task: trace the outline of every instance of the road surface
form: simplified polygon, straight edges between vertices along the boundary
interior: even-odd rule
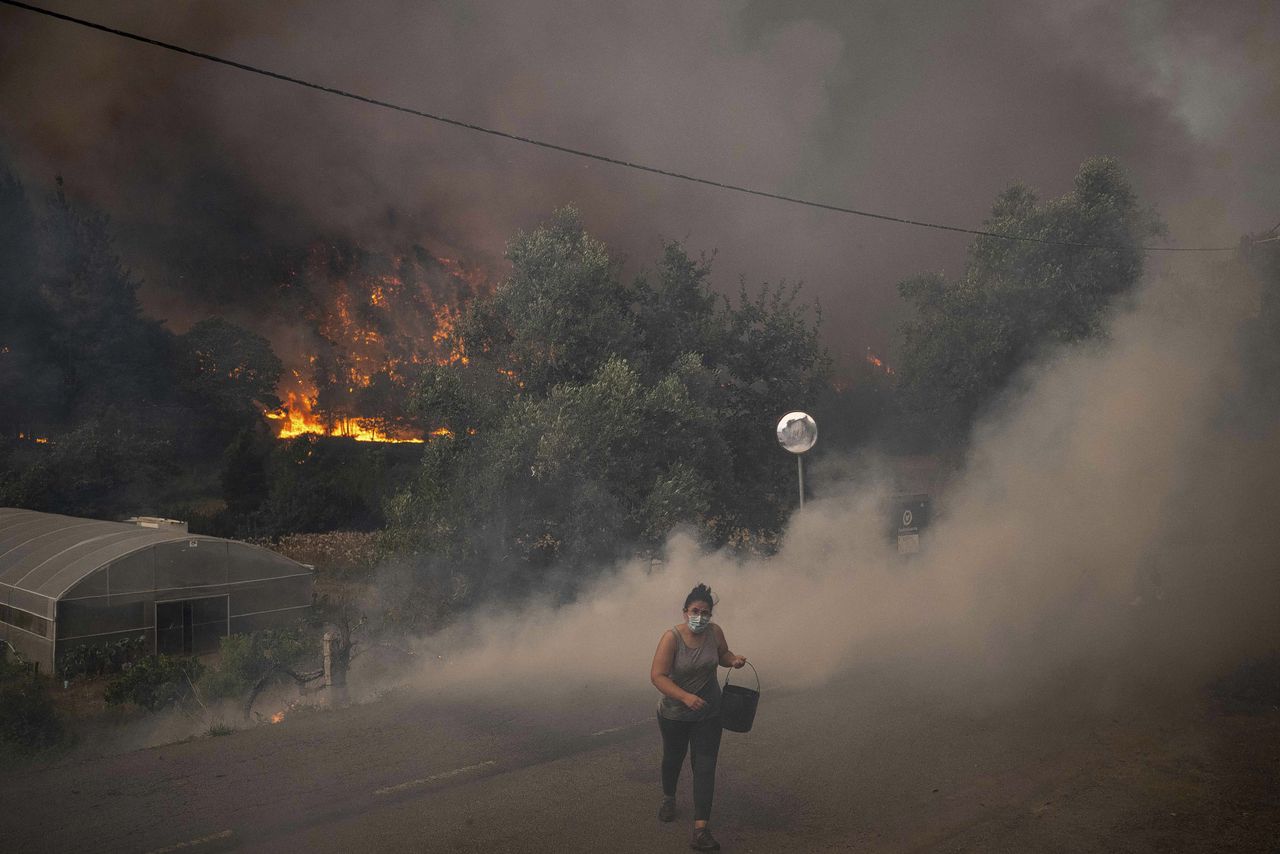
[[[552,703],[449,702],[404,693],[352,708],[295,713],[281,723],[155,748],[102,756],[84,750],[53,763],[0,772],[0,848],[6,851],[213,852],[221,851],[652,852],[687,850],[691,802],[686,769],[679,798],[681,817],[672,825],[657,822],[659,741],[652,713],[657,694],[637,688],[609,699],[574,691]],[[1098,711],[1095,704],[1040,697],[983,709],[897,682],[887,673],[862,672],[817,690],[766,689],[752,733],[724,735],[712,825],[726,852],[882,851],[889,852],[1267,851],[1280,836],[1280,713],[1270,709],[1235,716],[1213,711],[1201,695]]]

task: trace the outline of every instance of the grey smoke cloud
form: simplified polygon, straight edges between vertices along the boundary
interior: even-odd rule
[[[881,502],[890,489],[882,466],[833,462],[837,473],[815,479],[819,492],[788,525],[780,552],[771,559],[743,559],[704,550],[684,534],[670,539],[663,564],[631,563],[611,568],[567,606],[546,601],[473,609],[458,624],[415,641],[416,663],[397,656],[391,668],[372,654],[355,659],[352,696],[363,699],[397,687],[437,702],[519,709],[551,727],[560,715],[610,715],[610,724],[640,719],[657,699],[646,679],[659,634],[679,621],[684,596],[697,581],[709,582],[719,597],[715,615],[734,650],[751,658],[768,691],[818,688],[851,671],[893,670],[898,684],[918,686],[960,707],[989,709],[1032,696],[1069,697],[1110,708],[1136,694],[1160,696],[1192,690],[1248,657],[1280,651],[1280,530],[1269,519],[1280,469],[1280,408],[1247,382],[1251,353],[1242,330],[1258,316],[1258,287],[1227,269],[1191,264],[1177,275],[1150,278],[1131,307],[1115,315],[1105,340],[1062,348],[1029,369],[1022,392],[984,422],[961,471],[935,499],[943,512],[926,534],[924,552],[905,562],[887,540]],[[130,736],[123,746],[151,744],[192,733],[192,722],[174,717]],[[268,711],[290,703],[291,687],[257,706]],[[213,709],[209,720],[239,721],[236,709]]]
[[[997,191],[1021,178],[1048,196],[1062,193],[1082,159],[1113,153],[1132,170],[1140,195],[1163,211],[1180,243],[1225,243],[1273,224],[1277,181],[1274,156],[1280,87],[1275,45],[1280,26],[1273,3],[1108,5],[1102,2],[962,4],[796,2],[768,3],[715,3],[213,3],[57,4],[61,10],[381,98],[578,147],[724,180],[896,214],[977,226]],[[414,240],[483,259],[498,259],[507,238],[568,201],[580,205],[590,226],[638,265],[656,257],[658,236],[688,240],[693,249],[718,249],[718,283],[802,278],[828,314],[828,338],[837,349],[884,348],[897,312],[894,282],[921,270],[959,268],[964,238],[753,200],[485,138],[157,51],[5,8],[0,11],[0,131],[24,175],[38,184],[60,170],[75,189],[113,212],[156,312],[177,311],[184,299],[224,308],[263,292],[243,271],[217,270],[219,259],[305,241],[318,232],[351,236],[376,247]]]
[[[834,481],[791,522],[778,556],[748,561],[701,551],[689,538],[673,538],[664,566],[624,565],[564,608],[537,602],[517,612],[484,611],[480,618],[423,641],[426,663],[410,682],[434,694],[544,701],[579,683],[623,691],[642,688],[658,635],[679,620],[684,596],[696,581],[707,581],[721,598],[715,613],[733,649],[752,658],[766,684],[813,688],[854,667],[892,666],[960,697],[995,702],[1066,682],[1101,697],[1117,684],[1186,690],[1246,657],[1280,648],[1279,532],[1263,517],[1280,468],[1280,412],[1256,400],[1245,385],[1240,330],[1257,313],[1256,284],[1243,283],[1223,270],[1197,270],[1150,282],[1132,308],[1115,317],[1108,340],[1059,350],[1029,371],[1027,390],[986,421],[961,473],[938,499],[943,515],[927,533],[924,553],[904,562],[886,540],[881,500],[888,489],[880,478]]]

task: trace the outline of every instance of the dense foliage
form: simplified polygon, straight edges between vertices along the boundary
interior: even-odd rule
[[[452,438],[428,447],[420,479],[395,502],[389,540],[395,546],[444,559],[474,585],[509,592],[545,585],[549,572],[561,578],[659,543],[675,525],[689,524],[711,543],[723,543],[740,530],[777,530],[793,500],[790,460],[777,449],[772,427],[786,410],[810,406],[823,395],[828,360],[818,340],[816,322],[796,300],[796,288],[781,285],[726,301],[709,290],[710,262],[691,258],[678,243],[668,244],[654,270],[627,283],[604,245],[585,230],[576,211],[564,208],[546,225],[516,236],[507,249],[513,273],[491,298],[473,304],[460,325],[461,360],[426,370],[412,403],[420,414],[452,432]]]
[[[319,643],[313,637],[310,644],[299,629],[271,629],[246,634],[229,636],[222,639],[217,667],[206,672],[200,682],[200,689],[208,698],[241,698],[257,688],[264,680],[283,675],[299,661],[305,657],[315,658],[319,650]]]
[[[65,681],[81,677],[92,677],[120,673],[147,654],[150,644],[146,633],[103,644],[72,645],[59,655],[58,666],[59,677]]]
[[[305,437],[278,443],[264,421],[263,411],[279,405],[275,391],[283,370],[267,339],[219,317],[200,320],[179,336],[142,314],[137,295],[139,284],[115,251],[108,217],[72,202],[60,182],[49,200],[33,202],[20,182],[0,165],[0,365],[0,505],[111,519],[133,514],[172,516],[189,520],[194,530],[225,535],[266,535],[345,528],[373,529],[383,524],[382,503],[400,484],[391,471],[415,453]]]
[[[162,654],[140,658],[109,683],[104,693],[104,699],[109,705],[133,704],[152,711],[190,702],[195,698],[195,684],[205,669],[198,659],[187,657],[175,657]]]
[[[111,675],[104,692],[104,699],[110,705],[131,704],[153,712],[175,707],[194,707],[209,700],[226,699],[241,700],[256,695],[263,687],[283,677],[296,677],[292,670],[301,660],[317,661],[320,653],[319,638],[299,627],[264,630],[223,637],[216,662],[211,667],[192,657],[146,654],[140,651],[146,645],[132,639],[105,648],[91,647],[74,648],[63,655],[61,666],[63,679],[79,675]],[[26,687],[29,678],[18,684],[20,689],[9,702],[17,708],[30,709],[35,701],[45,696]]]
[[[902,355],[898,370],[902,403],[917,434],[933,447],[961,444],[973,422],[1008,387],[1021,368],[1052,346],[1101,335],[1108,310],[1137,284],[1143,270],[1142,244],[1163,230],[1155,214],[1141,206],[1118,163],[1101,157],[1083,164],[1068,195],[1042,204],[1026,186],[1015,185],[998,196],[984,230],[1053,242],[1047,243],[982,236],[973,240],[963,277],[952,282],[937,274],[924,275],[899,284],[901,295],[914,308],[914,317],[904,325]]]
[[[139,311],[137,281],[115,253],[107,217],[72,202],[60,183],[48,199],[33,202],[20,182],[0,166],[0,359],[0,419],[0,504],[104,518],[143,512],[188,518],[196,530],[232,536],[278,537],[293,532],[386,528],[381,551],[414,580],[398,598],[407,611],[430,599],[454,607],[487,595],[572,589],[587,568],[656,550],[673,529],[684,525],[709,545],[774,544],[794,501],[794,463],[776,447],[772,426],[788,409],[807,408],[824,422],[823,453],[841,433],[847,444],[896,435],[915,451],[962,448],[971,426],[1047,348],[1103,334],[1107,312],[1133,288],[1142,271],[1142,243],[1161,230],[1113,160],[1085,162],[1069,194],[1044,203],[1020,185],[999,195],[985,229],[1049,242],[978,237],[959,280],[929,274],[899,284],[910,309],[896,374],[856,364],[834,386],[816,315],[785,283],[722,297],[710,288],[711,262],[669,242],[649,269],[631,278],[570,207],[508,243],[511,275],[489,296],[448,306],[457,322],[443,362],[406,369],[397,384],[375,375],[368,385],[340,383],[389,427],[412,423],[444,431],[425,446],[380,446],[311,437],[277,441],[261,415],[276,399],[282,364],[265,339],[222,318],[205,318],[177,336]],[[358,255],[331,247],[298,267],[307,279],[359,268]],[[315,368],[338,378],[349,368],[336,337]],[[414,328],[382,325],[377,334],[408,336]],[[345,401],[318,401],[320,411],[344,411]],[[422,369],[406,401],[401,383]]]
[[[137,296],[140,281],[124,266],[114,247],[108,217],[72,202],[59,180],[55,193],[42,203],[33,203],[22,184],[0,163],[0,347],[0,500],[0,504],[101,518],[133,513],[190,514],[183,502],[207,489],[190,481],[204,472],[214,483],[224,449],[241,430],[260,428],[262,408],[276,403],[273,390],[282,368],[264,338],[220,319],[203,320],[182,336],[143,316]]]

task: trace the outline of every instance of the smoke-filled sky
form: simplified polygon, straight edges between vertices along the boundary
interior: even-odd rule
[[[1268,0],[1229,3],[1048,0],[971,3],[867,2],[457,2],[134,2],[123,4],[48,0],[59,11],[358,93],[568,146],[742,185],[900,216],[978,227],[998,191],[1020,179],[1048,197],[1062,195],[1084,158],[1114,154],[1129,169],[1141,197],[1165,217],[1176,245],[1228,245],[1279,221],[1280,7]],[[60,172],[74,192],[112,212],[128,261],[145,279],[148,308],[178,326],[204,313],[243,313],[264,291],[246,260],[266,249],[298,247],[320,235],[352,237],[376,249],[414,243],[494,264],[509,237],[569,201],[582,208],[587,224],[638,269],[656,259],[660,238],[683,239],[693,251],[717,251],[717,283],[799,280],[824,304],[827,340],[838,353],[886,347],[899,312],[894,284],[927,269],[959,272],[967,238],[752,198],[540,150],[313,92],[9,8],[0,8],[0,148],[34,190],[45,191]]]

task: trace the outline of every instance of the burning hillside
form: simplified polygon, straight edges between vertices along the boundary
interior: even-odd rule
[[[492,287],[484,270],[433,254],[418,245],[408,254],[386,255],[335,242],[316,243],[289,264],[280,287],[286,314],[302,321],[303,333],[293,346],[276,344],[286,368],[276,392],[283,405],[264,412],[281,440],[308,433],[380,442],[423,442],[428,435],[444,433],[410,417],[404,406],[418,366],[466,361],[453,333],[463,306]]]

